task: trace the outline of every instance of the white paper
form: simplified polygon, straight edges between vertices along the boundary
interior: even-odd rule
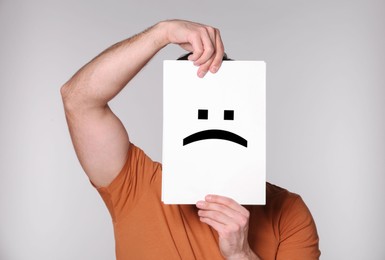
[[[265,78],[266,72],[265,61],[224,61],[219,71],[215,74],[208,73],[204,78],[197,77],[197,68],[189,61],[174,61],[164,61],[163,126],[163,153],[162,200],[165,204],[195,204],[198,200],[202,200],[208,194],[216,194],[229,197],[241,204],[265,204],[266,160],[266,82]],[[233,112],[233,120],[231,120],[231,112],[226,112],[228,120],[224,120],[225,110]],[[207,119],[198,119],[198,113],[204,118],[207,110]]]

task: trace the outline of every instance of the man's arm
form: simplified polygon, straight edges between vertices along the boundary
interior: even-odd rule
[[[209,71],[215,73],[221,65],[224,50],[222,41],[218,30],[212,27],[186,21],[173,20],[161,22],[135,36],[111,46],[78,71],[61,89],[66,116],[73,144],[79,160],[84,170],[90,179],[97,187],[106,186],[117,176],[126,159],[129,143],[129,137],[122,123],[109,108],[108,104],[160,49],[171,43],[178,44],[184,49],[194,53],[188,58],[198,66],[198,76],[202,77]]]

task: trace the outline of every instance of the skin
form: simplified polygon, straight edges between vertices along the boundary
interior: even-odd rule
[[[169,44],[177,44],[185,50],[192,53],[188,59],[198,66],[197,77],[204,77],[208,72],[215,73],[220,69],[224,52],[224,48],[219,30],[213,27],[197,23],[180,20],[169,20],[160,22],[139,34],[115,44],[100,54],[82,68],[67,82],[62,86],[61,91],[67,121],[75,151],[84,170],[92,182],[98,187],[108,186],[117,175],[119,171],[124,165],[129,147],[129,137],[125,128],[119,119],[108,106],[108,102],[114,98],[147,63],[156,53]],[[250,249],[247,238],[249,213],[246,209],[231,199],[214,195],[210,195],[196,204],[199,210],[198,214],[201,221],[209,225],[218,232],[220,249],[225,259],[259,259]]]
[[[215,195],[207,195],[204,201],[198,201],[196,205],[198,209],[198,214],[200,218],[200,221],[209,225],[217,231],[219,236],[219,245],[222,255],[229,260],[254,259],[256,260],[261,259],[249,248],[248,237],[249,218],[250,214],[249,211],[232,199],[223,196]]]

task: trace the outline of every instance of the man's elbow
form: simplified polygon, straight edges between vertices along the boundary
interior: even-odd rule
[[[69,88],[69,84],[68,82],[66,83],[65,84],[61,86],[60,91],[63,102],[65,102],[68,98],[69,90],[70,86]]]
[[[72,84],[70,83],[72,82],[66,82],[60,89],[60,91],[65,112],[68,113],[78,113],[81,111],[83,111],[88,108],[90,102],[87,102],[87,98],[81,93],[77,89],[77,87]]]
[[[103,100],[104,99],[99,99],[93,94],[85,90],[86,88],[82,86],[76,85],[70,81],[63,85],[60,89],[61,96],[65,111],[66,113],[74,114],[72,113],[81,114],[92,110],[93,111],[97,110],[104,111],[108,103]]]
[[[71,93],[71,84],[67,82],[60,88],[60,91],[62,99],[63,104],[66,111],[71,110],[72,110],[73,107],[75,102],[72,94]]]

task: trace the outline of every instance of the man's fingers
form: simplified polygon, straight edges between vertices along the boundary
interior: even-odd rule
[[[200,217],[200,221],[207,224],[213,228],[218,232],[220,233],[225,227],[225,225],[214,220],[209,218],[204,217]]]
[[[233,232],[243,232],[246,227],[247,229],[248,225],[247,219],[242,218],[236,219],[234,219],[221,212],[215,211],[198,210],[198,214],[200,218],[201,219],[199,220],[211,226],[217,231],[221,233],[226,232],[224,231]]]
[[[198,212],[198,216],[203,218],[207,218],[222,224],[225,225],[227,225],[233,223],[234,221],[232,217],[220,211],[208,210],[199,210]]]
[[[201,78],[205,76],[209,70],[212,63],[214,59],[214,57],[213,57],[210,59],[204,64],[200,66],[197,73],[200,78],[201,76]]]
[[[211,198],[212,202],[207,201],[209,196],[206,196],[206,201],[198,201],[196,205],[199,209],[198,214],[201,218],[202,217],[208,218],[226,225],[231,225],[235,223],[240,226],[247,226],[249,218],[249,212],[243,207],[237,203],[233,200],[225,197],[217,196]],[[218,203],[219,200],[222,203]]]
[[[234,221],[239,221],[243,216],[242,214],[224,205],[216,203],[212,203],[205,201],[199,201],[196,205],[200,210],[198,211],[198,215],[201,216],[213,219],[224,224],[226,224],[230,223]]]
[[[211,57],[204,64],[200,65],[200,67],[198,71],[198,77],[202,77],[209,71],[212,73],[216,73],[219,69],[221,66],[223,58],[224,52],[224,48],[223,43],[220,36],[219,30],[211,27],[210,26],[208,30],[210,37],[210,39],[214,45],[214,52],[206,53],[211,55]]]
[[[201,36],[198,33],[194,32],[196,33],[192,33],[189,39],[189,41],[192,47],[192,51],[193,53],[188,58],[189,60],[194,62],[195,65],[195,63],[202,55],[204,51],[204,44],[203,44]]]
[[[224,54],[224,46],[220,35],[220,31],[217,29],[215,29],[215,47],[216,51],[215,56],[209,68],[210,72],[215,73],[218,71],[222,63],[223,58]]]
[[[205,223],[209,225],[222,235],[227,236],[233,233],[245,232],[246,231],[248,227],[248,223],[247,219],[241,218],[239,220],[235,220],[219,212],[199,210],[198,213],[201,222]]]
[[[223,205],[228,207],[242,214],[243,216],[248,217],[249,217],[249,211],[245,208],[232,199],[227,197],[216,195],[207,195],[205,198],[206,201],[210,203],[215,203]]]
[[[201,29],[200,27],[201,38],[203,46],[203,52],[199,58],[195,61],[194,62],[195,65],[200,66],[210,60],[214,54],[216,50],[215,49],[215,36],[214,29],[210,27],[202,27]]]

